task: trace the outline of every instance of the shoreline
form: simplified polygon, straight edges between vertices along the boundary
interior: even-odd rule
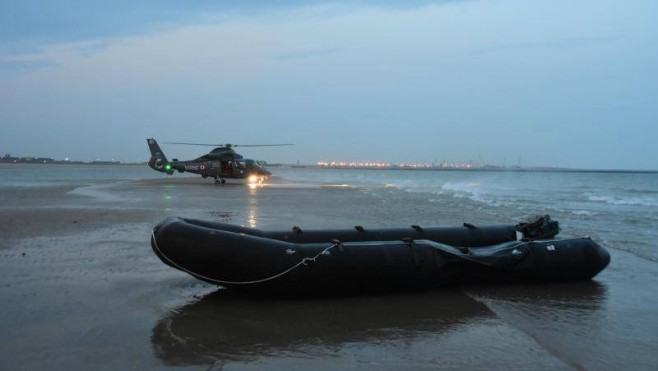
[[[403,167],[405,166],[395,167],[397,166],[383,168],[375,167],[345,166],[324,166],[308,165],[308,167],[320,169],[355,170],[410,171],[465,172],[491,172],[514,173],[586,173],[641,174],[658,174],[658,170],[635,170],[613,169],[581,169],[559,168],[535,168],[531,167],[525,168],[445,168],[435,167],[423,168]]]
[[[280,163],[282,164],[269,164],[265,167],[283,167],[313,169],[359,170],[386,171],[412,171],[479,172],[497,172],[522,173],[526,172],[533,173],[607,173],[618,174],[658,174],[658,170],[644,169],[606,169],[604,168],[598,169],[564,168],[554,167],[498,167],[490,165],[475,168],[447,167],[424,167],[402,166],[370,167],[368,166],[329,166],[310,164],[304,165]],[[142,166],[147,167],[147,163],[95,162],[77,162],[73,163],[59,162],[42,163],[24,162],[17,163],[0,161],[0,169],[4,166],[9,167],[34,166],[60,166],[64,167],[71,166],[113,166],[136,167]]]

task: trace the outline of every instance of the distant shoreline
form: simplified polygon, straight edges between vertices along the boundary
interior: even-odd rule
[[[460,171],[467,172],[538,172],[571,173],[635,173],[658,174],[658,170],[635,170],[613,169],[581,169],[559,168],[530,167],[496,168],[490,168],[486,167],[480,168],[452,168],[430,167],[423,168],[401,167],[379,167],[375,168],[371,167],[330,166],[316,166],[314,165],[309,167],[321,169],[359,170],[396,170],[419,171],[437,171],[456,172]]]
[[[56,160],[46,161],[6,161],[0,158],[0,164],[13,165],[74,165],[111,165],[134,166],[146,166],[148,162],[143,162],[131,163],[115,161],[93,161],[89,162],[77,161],[60,161]]]
[[[268,164],[267,167],[285,167],[330,170],[359,170],[382,171],[434,171],[457,172],[500,172],[521,173],[525,172],[532,173],[589,173],[632,174],[658,174],[658,170],[652,170],[602,169],[551,168],[541,167],[512,167],[508,168],[492,167],[469,168],[429,167],[420,168],[414,167],[395,166],[385,167],[330,166],[284,164]],[[0,165],[17,166],[37,166],[35,165],[48,166],[56,165],[65,166],[147,166],[146,162],[127,163],[106,161],[80,162],[81,161],[71,162],[58,161],[52,162],[9,162],[0,160]]]

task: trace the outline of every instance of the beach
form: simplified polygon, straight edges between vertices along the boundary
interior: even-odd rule
[[[501,206],[484,206],[468,198],[452,197],[440,200],[441,210],[428,201],[428,193],[401,191],[401,187],[382,181],[371,183],[348,181],[355,173],[326,176],[337,181],[295,181],[308,169],[290,170],[259,189],[240,184],[216,185],[196,177],[118,176],[114,180],[2,188],[0,215],[0,370],[61,369],[213,369],[236,370],[269,369],[348,369],[617,370],[623,368],[650,370],[658,365],[655,347],[658,342],[658,298],[654,295],[658,279],[658,265],[644,254],[611,247],[612,264],[592,281],[518,285],[484,284],[444,288],[422,292],[311,298],[278,298],[236,294],[202,282],[163,264],[152,252],[149,242],[151,228],[167,216],[180,216],[226,222],[265,229],[288,229],[295,225],[312,228],[343,228],[355,225],[383,227],[417,224],[455,227],[466,221],[481,224],[513,224],[515,215],[495,212]],[[583,220],[576,232],[592,224],[591,216],[573,215]],[[612,240],[591,230],[594,239]]]

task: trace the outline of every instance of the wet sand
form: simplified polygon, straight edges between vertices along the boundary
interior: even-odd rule
[[[0,211],[0,370],[63,369],[160,369],[173,368],[208,369],[407,369],[580,370],[655,369],[658,359],[654,349],[658,341],[658,300],[654,294],[658,276],[655,263],[612,249],[612,265],[592,281],[536,285],[477,285],[413,293],[326,298],[282,299],[234,294],[200,282],[161,263],[149,248],[150,227],[171,214],[277,229],[297,224],[334,227],[357,224],[379,225],[414,224],[410,217],[387,215],[364,192],[338,188],[290,187],[280,184],[264,191],[238,186],[217,187],[191,178],[161,178],[73,192],[66,187],[3,193]],[[443,214],[437,225],[454,225],[463,215]],[[303,205],[307,216],[289,205]],[[481,215],[476,222],[497,222]],[[410,210],[421,206],[405,203]]]

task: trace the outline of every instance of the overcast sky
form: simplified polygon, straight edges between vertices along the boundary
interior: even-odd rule
[[[169,158],[189,159],[203,153],[205,148],[170,145],[163,142],[237,143],[295,143],[290,147],[240,149],[245,157],[277,162],[348,160],[404,162],[467,161],[512,165],[658,170],[658,0],[533,1],[521,0],[464,1],[355,1],[235,1],[129,1],[62,1],[4,0],[0,2],[0,154],[93,160],[147,161],[146,137],[157,138]]]

